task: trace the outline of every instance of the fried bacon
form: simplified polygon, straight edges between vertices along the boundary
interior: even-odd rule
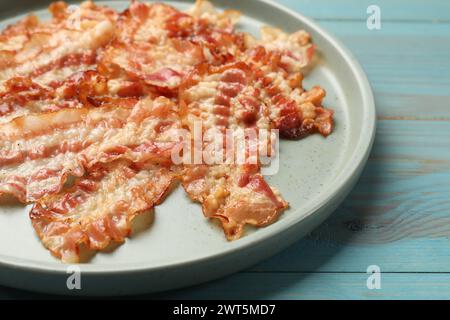
[[[269,51],[260,45],[248,51],[246,60],[251,66],[255,79],[255,85],[261,92],[262,101],[269,107],[269,115],[272,127],[280,130],[280,137],[288,139],[300,139],[317,132],[325,136],[329,135],[333,128],[333,111],[326,109],[322,106],[322,101],[326,94],[325,90],[317,86],[309,90],[305,90],[302,86],[303,74],[291,66],[286,65],[283,61],[280,53],[276,51]]]
[[[301,84],[302,77],[299,71],[293,71],[281,63],[280,55],[276,52],[268,52],[262,46],[250,51],[250,58],[246,63],[242,62],[223,67],[217,73],[212,67],[193,86],[188,86],[181,94],[182,115],[188,124],[199,119],[208,125],[230,128],[254,126],[259,129],[275,128],[280,130],[280,135],[285,138],[294,139],[302,138],[311,133],[319,132],[325,136],[332,131],[332,112],[321,106],[325,91],[319,87],[315,87],[309,91],[303,91]],[[239,166],[219,165],[214,167],[202,166],[186,167],[186,174],[183,180],[183,185],[191,198],[202,203],[203,211],[206,216],[220,219],[225,233],[228,239],[235,239],[241,237],[245,223],[262,227],[276,220],[281,212],[288,207],[287,203],[270,188],[259,173],[258,167],[245,165]]]
[[[235,129],[252,127],[256,129],[270,129],[269,120],[268,109],[261,99],[261,95],[260,91],[254,84],[253,72],[247,63],[240,61],[217,67],[200,67],[191,75],[191,79],[187,79],[183,87],[180,91],[180,109],[181,115],[187,125],[191,126],[194,121],[202,121],[207,129],[213,127],[228,128]]]
[[[53,16],[52,20],[43,22],[34,16],[30,16],[3,31],[0,36],[0,123],[4,123],[22,115],[59,110],[63,108],[79,108],[91,106],[92,102],[82,98],[90,97],[103,84],[107,83],[107,79],[99,79],[99,75],[94,75],[96,67],[97,51],[109,43],[114,34],[114,25],[117,15],[113,10],[95,5],[91,2],[84,2],[78,8],[68,7],[64,2],[54,2],[49,9]],[[71,97],[66,97],[70,90],[74,91]]]
[[[160,45],[145,43],[124,44],[116,42],[107,49],[102,56],[100,63],[100,69],[103,74],[113,79],[117,78],[135,81],[139,81],[156,89],[161,88],[176,89],[180,83],[183,76],[189,71],[191,67],[203,61],[203,53],[200,47],[194,45],[188,42],[183,42],[175,40],[168,41],[164,45]]]
[[[23,202],[35,201],[44,195],[59,192],[68,176],[82,176],[86,170],[99,162],[105,163],[121,158],[125,158],[137,163],[149,161],[156,163],[167,163],[170,159],[170,150],[173,146],[172,131],[179,125],[175,105],[166,98],[161,97],[155,100],[147,99],[141,100],[134,105],[110,106],[93,109],[65,109],[55,112],[21,117],[0,126],[0,194],[11,194]]]
[[[182,184],[190,198],[202,204],[203,212],[206,217],[219,219],[228,240],[234,240],[240,238],[243,234],[245,225],[249,224],[258,227],[263,227],[275,221],[278,217],[288,206],[287,202],[282,199],[275,189],[270,187],[261,175],[257,166],[245,165],[215,165],[211,166],[203,165],[187,166],[183,175]]]
[[[202,17],[205,14],[198,14],[199,17],[191,16],[165,4],[145,4],[137,2],[133,2],[128,10],[121,14],[117,24],[117,32],[116,39],[102,55],[99,64],[99,70],[108,77],[125,79],[138,80],[152,87],[161,93],[172,92],[177,89],[183,78],[199,63],[220,64],[232,58],[239,49],[243,49],[243,35],[233,32],[231,15],[222,15],[218,24]]]
[[[170,190],[174,182],[175,173],[168,168],[161,166],[147,164],[139,165],[127,162],[116,161],[112,163],[97,165],[90,170],[87,176],[77,179],[72,187],[59,194],[42,198],[33,207],[30,213],[32,224],[45,247],[54,255],[66,263],[79,263],[80,247],[83,245],[92,250],[101,250],[105,248],[112,242],[123,242],[131,231],[131,222],[135,216],[159,204]]]
[[[206,217],[219,219],[226,235],[229,240],[238,239],[243,235],[245,224],[261,227],[270,224],[287,208],[288,204],[277,194],[276,190],[270,187],[259,172],[259,163],[250,164],[247,160],[245,164],[189,165],[185,167],[182,184],[189,196],[202,204],[203,212]],[[260,95],[260,90],[254,87],[254,78],[253,73],[249,65],[243,62],[236,62],[216,68],[214,67],[198,71],[193,77],[197,81],[189,81],[180,94],[181,114],[184,123],[192,130],[195,121],[201,121],[205,131],[215,127],[222,132],[226,129],[253,128],[257,134],[259,129],[270,129],[270,121],[267,107],[263,102]],[[249,148],[246,143],[246,156],[248,160]],[[203,150],[210,149],[205,144]],[[233,155],[235,162],[237,157]]]
[[[110,94],[107,79],[101,76],[95,71],[89,70],[73,74],[63,81],[50,84],[51,88],[42,86],[34,82],[27,77],[15,77],[7,80],[4,84],[5,91],[0,92],[0,123],[5,123],[15,118],[29,114],[35,114],[55,111],[66,108],[76,108],[97,107],[101,105],[105,102],[109,102],[120,97],[116,94]]]
[[[32,114],[57,111],[66,108],[90,108],[111,105],[109,106],[118,105],[135,101],[129,98],[153,97],[153,95],[143,93],[144,89],[140,84],[135,82],[111,80],[104,76],[93,70],[88,70],[75,73],[63,80],[50,83],[48,88],[31,81],[28,77],[15,77],[8,80],[4,83],[5,90],[0,93],[0,123],[5,123],[17,117]]]
[[[303,30],[298,31],[292,34],[288,34],[276,28],[266,26],[261,28],[261,39],[253,42],[249,48],[261,46],[269,52],[278,54],[279,58],[279,64],[290,73],[299,72],[311,63],[314,53],[315,47],[311,40],[311,38],[309,34]]]
[[[204,60],[202,47],[189,42],[168,38],[165,26],[167,20],[179,12],[174,8],[164,4],[145,4],[137,2],[133,2],[128,10],[121,14],[117,24],[116,38],[100,57],[99,66],[100,72],[112,79],[117,79],[137,81],[157,89],[164,88],[171,90],[176,89],[185,73],[193,66]]]
[[[173,164],[172,151],[180,147],[178,128],[193,129],[196,121],[201,121],[204,131],[213,129],[223,133],[228,129],[255,130],[258,136],[265,129],[279,129],[281,138],[300,139],[316,132],[326,137],[333,131],[333,112],[322,105],[326,92],[317,85],[307,90],[302,87],[303,73],[312,63],[315,47],[308,33],[302,30],[289,35],[276,28],[268,27],[261,28],[261,41],[233,29],[239,18],[239,12],[231,10],[219,12],[208,1],[199,0],[187,13],[160,3],[145,4],[133,0],[123,13],[87,1],[78,6],[69,6],[63,2],[56,2],[49,6],[53,19],[41,22],[36,16],[29,16],[0,32],[0,195],[9,194],[24,202],[36,202],[30,213],[32,223],[43,244],[55,256],[68,263],[79,262],[81,246],[100,251],[113,242],[121,242],[130,234],[132,218],[161,202],[176,180],[180,180],[191,199],[200,202],[205,216],[220,221],[227,239],[232,240],[242,237],[246,225],[262,227],[275,221],[289,205],[260,173],[259,154],[255,162],[215,164],[186,164],[181,168]],[[245,155],[265,147],[246,138]],[[212,140],[203,140],[203,151],[214,144]],[[235,161],[238,149],[230,150]],[[72,187],[67,181],[72,176]]]
[[[288,49],[279,50],[279,48],[271,50],[261,46],[254,46],[243,54],[238,61],[218,67],[200,67],[187,79],[180,93],[181,116],[188,127],[192,128],[194,121],[202,121],[206,128],[217,127],[221,129],[232,128],[279,129],[281,137],[291,139],[299,139],[317,131],[326,137],[332,130],[332,112],[322,107],[322,100],[326,92],[318,86],[305,92],[301,85],[302,76],[301,69],[309,63],[310,59],[300,58],[308,49],[298,52],[298,56],[290,54],[294,62],[288,65],[283,59]],[[202,203],[204,215],[220,219],[228,240],[241,237],[244,224],[263,226],[276,220],[280,213],[287,208],[287,203],[271,189],[259,173],[258,165],[251,166],[246,165],[187,166],[183,185],[191,198]],[[273,36],[273,42],[278,43],[298,38],[297,44],[290,44],[290,48],[294,50],[296,45],[311,48],[308,38],[299,40],[304,33],[300,33],[292,37]]]
[[[47,85],[52,82],[62,80],[74,73],[95,68],[97,50],[110,42],[114,34],[114,23],[116,16],[112,10],[97,6],[90,2],[85,2],[78,8],[73,10],[63,3],[57,2],[50,6],[50,11],[54,14],[54,19],[48,22],[41,22],[35,17],[28,17],[18,24],[7,29],[0,36],[0,92],[5,81],[14,77],[31,77],[36,84]]]

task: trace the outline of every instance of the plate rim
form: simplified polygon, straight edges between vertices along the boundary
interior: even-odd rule
[[[82,264],[78,265],[83,269],[83,275],[89,276],[108,275],[123,275],[133,273],[145,273],[159,271],[163,269],[184,267],[214,261],[261,244],[267,242],[277,234],[288,230],[297,226],[339,196],[339,194],[349,183],[352,188],[366,163],[374,142],[376,129],[376,112],[374,98],[370,84],[364,70],[348,48],[336,37],[313,20],[296,11],[271,0],[252,0],[256,3],[260,2],[293,17],[307,27],[316,31],[323,39],[334,47],[345,61],[355,77],[362,100],[365,134],[361,135],[348,162],[344,166],[331,185],[324,189],[324,195],[314,200],[314,205],[302,214],[297,216],[290,224],[285,224],[281,221],[277,222],[279,227],[258,236],[250,237],[245,241],[233,247],[224,249],[214,254],[189,260],[164,262],[154,267],[144,263],[138,265],[124,264],[112,265],[110,269],[93,269],[85,268],[90,264]],[[37,274],[42,273],[67,276],[68,263],[57,266],[55,262],[51,261],[43,263],[31,260],[0,255],[0,269],[13,270]],[[160,2],[175,2],[172,0],[163,0]],[[326,214],[327,218],[334,210],[331,210]],[[292,213],[298,213],[298,209]],[[339,200],[338,205],[343,201]],[[244,17],[246,12],[242,12]]]

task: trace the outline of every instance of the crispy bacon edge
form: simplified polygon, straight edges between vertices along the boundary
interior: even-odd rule
[[[245,225],[250,225],[256,227],[264,227],[276,221],[283,211],[289,207],[289,204],[268,185],[264,178],[259,172],[258,166],[252,165],[230,166],[230,175],[225,176],[225,184],[211,190],[212,185],[208,185],[208,175],[210,167],[203,165],[197,165],[185,168],[182,180],[182,185],[189,197],[202,205],[202,210],[205,217],[219,220],[223,229],[225,235],[228,240],[235,240],[240,238],[244,235]],[[262,197],[263,202],[255,202],[254,199],[236,199],[236,195],[248,192],[247,196],[257,192],[257,196]],[[242,212],[246,213],[244,217],[240,216]],[[203,188],[207,190],[200,190]]]

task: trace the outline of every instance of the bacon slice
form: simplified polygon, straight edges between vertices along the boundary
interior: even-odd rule
[[[141,81],[147,85],[153,86],[158,91],[164,93],[175,91],[181,83],[181,79],[197,65],[203,62],[211,64],[219,64],[231,58],[243,45],[243,35],[233,32],[231,20],[223,16],[220,23],[214,23],[210,20],[200,17],[195,17],[179,11],[170,6],[162,4],[145,4],[137,2],[133,2],[128,10],[121,15],[118,23],[116,40],[109,46],[100,59],[99,68],[106,76],[113,78],[122,78]]]
[[[175,40],[171,41],[168,40],[165,44],[159,45],[144,43],[123,44],[117,42],[111,45],[105,52],[102,57],[100,64],[100,70],[110,78],[122,78],[135,81],[137,80],[141,81],[145,84],[159,88],[167,88],[171,90],[176,89],[180,83],[184,74],[189,71],[191,67],[203,61],[203,53],[200,47],[187,42],[183,43]]]
[[[41,22],[35,16],[29,16],[18,23],[7,28],[0,36],[0,122],[4,123],[23,115],[56,110],[64,108],[78,108],[90,106],[96,102],[96,106],[101,105],[97,100],[87,101],[95,92],[100,90],[102,95],[106,94],[104,89],[109,89],[107,79],[100,79],[100,75],[95,72],[96,66],[97,50],[109,43],[114,34],[114,24],[118,14],[113,10],[95,5],[91,2],[84,2],[77,9],[69,8],[64,2],[55,2],[49,8],[53,16],[53,20]],[[117,95],[117,91],[109,95]]]
[[[311,40],[311,36],[306,31],[302,30],[289,34],[277,28],[265,26],[260,29],[261,39],[257,39],[249,35],[246,35],[246,51],[243,55],[248,57],[248,52],[257,49],[261,59],[263,56],[260,47],[271,53],[273,57],[276,57],[277,61],[271,60],[281,66],[288,72],[291,73],[300,72],[307,69],[312,63],[313,57],[314,57],[315,47]]]
[[[196,166],[187,166],[183,175],[182,184],[190,198],[201,203],[204,215],[209,218],[216,218],[220,220],[226,236],[228,240],[234,240],[239,238],[243,235],[245,223],[259,227],[265,226],[275,221],[288,205],[281,197],[274,188],[270,187],[261,175],[257,166],[214,165],[216,166],[198,165]]]
[[[101,250],[105,248],[112,242],[123,242],[131,231],[131,222],[134,217],[160,203],[166,194],[170,191],[175,179],[175,173],[168,168],[150,164],[140,165],[119,161],[107,164],[97,165],[90,170],[87,176],[77,179],[72,187],[59,194],[45,197],[38,201],[33,207],[30,213],[32,224],[45,247],[54,255],[66,263],[79,263],[80,246],[84,245],[91,250]]]
[[[316,86],[307,91],[302,87],[303,71],[312,64],[315,47],[309,34],[302,30],[289,34],[283,32],[276,28],[264,26],[261,30],[262,40],[255,40],[250,37],[246,38],[248,48],[241,58],[249,64],[254,72],[256,87],[261,90],[261,98],[270,109],[270,120],[272,127],[280,130],[280,137],[288,139],[301,139],[310,134],[318,132],[324,136],[330,135],[333,128],[333,111],[322,107],[322,101],[326,94],[325,90]]]
[[[170,100],[162,97],[155,100],[144,99],[135,104],[118,106],[109,106],[92,109],[65,109],[52,113],[21,117],[0,126],[0,194],[11,194],[23,202],[34,201],[47,194],[59,191],[69,175],[82,176],[86,170],[99,162],[103,163],[123,158],[138,162],[150,161],[164,163],[170,160],[173,132],[179,125],[176,107]]]
[[[137,82],[111,80],[93,70],[88,70],[75,73],[62,81],[57,81],[50,84],[50,88],[42,86],[32,81],[27,77],[17,77],[9,79],[5,83],[5,91],[0,92],[0,123],[5,123],[20,116],[60,110],[66,108],[89,108],[115,104],[120,105],[130,97],[137,98],[145,96],[154,96],[145,92],[143,87]]]
[[[226,30],[232,29],[239,20],[241,13],[236,10],[228,10],[218,11],[210,1],[204,0],[196,0],[195,4],[187,11],[189,15],[195,18],[205,20],[219,28]]]
[[[16,77],[10,79],[5,82],[5,91],[0,93],[0,122],[5,123],[17,117],[28,113],[39,112],[47,107],[52,105],[51,100],[52,100],[53,92],[33,82],[27,78]]]
[[[50,10],[55,18],[48,22],[40,22],[36,17],[29,17],[18,24],[9,28],[0,35],[0,92],[5,81],[14,77],[32,77],[34,82],[44,86],[56,81],[61,81],[74,73],[95,68],[97,50],[109,43],[114,34],[114,22],[117,16],[113,10],[95,6],[92,2],[86,2],[82,4],[76,10],[71,10],[65,3],[57,2],[50,6]]]
[[[202,46],[209,63],[215,65],[219,65],[233,61],[235,57],[246,48],[246,34],[237,31],[233,28],[240,18],[240,12],[233,10],[226,10],[222,12],[217,12],[209,1],[198,0],[188,13],[179,13],[172,16],[166,23],[166,28],[168,31],[168,37],[187,40],[198,45]]]
[[[65,108],[73,108],[96,107],[100,106],[106,102],[110,103],[114,101],[119,104],[118,99],[120,96],[110,90],[108,80],[94,71],[90,70],[73,74],[62,82],[50,84],[53,88],[44,87],[32,81],[27,77],[15,77],[10,79],[5,82],[5,91],[0,93],[0,123],[5,123],[15,118],[29,114],[36,114],[45,112],[56,111]]]
[[[243,234],[245,224],[261,227],[271,223],[287,208],[288,204],[277,194],[276,190],[270,187],[259,172],[259,163],[249,164],[246,160],[245,164],[189,165],[185,166],[182,184],[187,193],[192,199],[201,203],[204,215],[209,218],[216,218],[220,220],[226,236],[230,240],[241,238]],[[223,132],[227,129],[254,128],[257,134],[259,129],[270,129],[270,122],[267,106],[261,101],[260,90],[254,87],[252,70],[245,62],[237,62],[220,67],[201,70],[190,79],[186,80],[186,86],[180,95],[181,115],[184,122],[192,131],[195,121],[201,121],[205,131],[214,127]],[[208,149],[208,142],[204,142],[203,151]],[[233,156],[235,162],[237,156]]]
[[[173,15],[179,13],[176,9],[170,6],[158,3],[149,5],[137,2],[133,2],[128,10],[121,14],[118,21],[116,39],[102,55],[99,64],[99,70],[110,78],[115,78],[135,81],[139,80],[145,84],[159,88],[175,89],[187,69],[203,60],[203,52],[201,47],[188,42],[183,42],[169,39],[165,27],[166,21]]]
[[[301,51],[310,44],[306,34],[298,33],[293,36],[282,35],[274,38],[272,42],[276,43],[303,38],[286,49],[254,46],[232,63],[217,68],[211,67],[198,68],[196,73],[187,78],[180,94],[181,113],[184,121],[191,130],[195,121],[202,121],[206,128],[217,127],[221,129],[231,128],[280,129],[280,137],[292,139],[302,138],[311,133],[318,132],[325,136],[332,132],[332,112],[322,107],[322,100],[326,92],[318,86],[309,91],[304,91],[301,85],[302,76],[301,69],[309,63],[310,59],[301,58],[307,50]],[[183,181],[183,185],[191,198],[202,203],[204,215],[220,219],[228,240],[241,237],[244,224],[263,226],[274,221],[288,205],[264,180],[260,174],[258,165],[223,165],[213,166],[187,166]],[[289,60],[284,59],[285,54],[290,56]],[[288,49],[294,50],[293,54]]]
[[[213,127],[227,128],[234,129],[252,127],[256,129],[270,129],[268,109],[261,99],[260,95],[260,91],[254,84],[252,71],[247,63],[239,61],[218,67],[207,67],[200,66],[195,73],[191,74],[189,78],[185,80],[185,85],[180,92],[181,107],[180,112],[186,123],[189,127],[194,121],[202,121],[207,129]]]
[[[314,87],[308,91],[302,88],[303,75],[298,69],[284,63],[282,59],[283,55],[277,51],[269,51],[260,45],[246,52],[247,57],[246,59],[252,70],[255,77],[255,85],[261,92],[261,99],[269,108],[271,126],[280,130],[280,137],[288,139],[300,139],[305,137],[310,134],[318,132],[324,136],[328,135],[332,132],[333,126],[333,111],[326,109],[322,106],[322,101],[326,94],[325,90],[317,86]]]

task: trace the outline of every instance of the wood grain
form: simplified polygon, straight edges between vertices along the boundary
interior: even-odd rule
[[[359,182],[350,195],[335,213],[322,225],[309,236],[279,255],[253,268],[254,271],[296,271],[303,272],[326,271],[364,272],[369,264],[376,264],[388,272],[450,272],[450,256],[448,252],[450,232],[450,205],[448,201],[450,186],[450,123],[429,121],[390,121],[379,121],[374,148],[367,166]]]
[[[412,21],[417,23],[424,22],[450,22],[450,2],[443,0],[433,0],[429,1],[413,0],[406,1],[402,0],[341,0],[337,1],[321,0],[276,0],[278,2],[307,16],[320,20],[367,20],[367,15],[366,10],[369,5],[379,5],[382,19],[386,21]]]
[[[363,299],[367,300],[386,299],[442,299],[450,296],[450,274],[430,273],[423,274],[419,273],[381,273],[381,288],[369,290],[366,283],[369,275],[365,273],[257,273],[242,272],[232,276],[212,282],[184,289],[167,292],[159,294],[143,295],[129,298],[148,299],[229,299],[233,300],[240,299],[285,299],[289,300],[296,299]],[[4,287],[0,287],[0,299],[54,299],[60,297],[50,295],[40,294]]]
[[[450,296],[450,274],[381,274],[381,289],[368,290],[366,282],[369,275],[364,273],[242,273],[216,282],[174,292],[169,292],[157,297],[161,298],[182,299],[186,298],[195,299],[318,299],[436,299]]]
[[[377,114],[380,119],[401,119],[405,117],[409,119],[450,120],[450,24],[423,24],[388,22],[382,23],[382,29],[378,31],[370,31],[365,26],[365,22],[348,22],[326,21],[319,24],[336,35],[351,50],[363,67],[367,74],[374,92],[377,110]]]

